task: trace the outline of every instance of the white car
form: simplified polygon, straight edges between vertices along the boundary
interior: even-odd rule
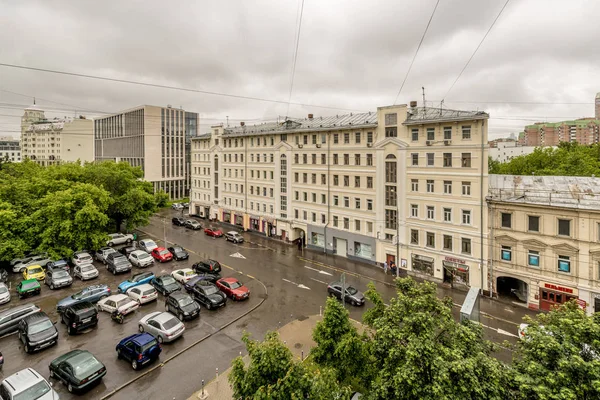
[[[112,295],[101,300],[97,303],[97,307],[99,311],[105,311],[111,313],[118,309],[121,314],[125,315],[129,313],[134,311],[140,307],[139,303],[128,296],[124,294],[115,294],[117,295]]]
[[[141,305],[155,300],[158,298],[158,293],[156,289],[152,285],[148,284],[141,284],[143,285],[136,286],[128,290],[127,290],[126,294],[131,298],[136,301]]]
[[[108,235],[109,236],[109,240],[107,241],[107,245],[112,247],[112,246],[116,245],[125,244],[129,244],[133,242],[134,238],[132,234],[113,233]]]
[[[51,386],[41,374],[31,368],[26,368],[5,378],[0,385],[0,392],[3,399],[33,399],[44,400],[59,399],[59,394],[53,390]]]
[[[193,270],[189,268],[183,268],[185,269],[180,269],[174,270],[171,274],[172,277],[180,283],[183,284],[185,283],[197,275],[194,270]]]
[[[154,263],[154,258],[148,253],[144,251],[140,250],[136,250],[129,254],[129,261],[134,265],[141,268],[152,266]]]
[[[73,270],[73,277],[78,277],[83,281],[95,278],[99,276],[99,273],[95,266],[91,264],[84,264],[82,265],[76,265]]]
[[[138,246],[143,250],[149,253],[154,249],[158,247],[158,246],[153,240],[149,239],[143,239],[138,242]]]
[[[184,206],[180,203],[173,203],[172,205],[172,209],[176,210],[180,210],[184,208]]]
[[[170,342],[181,336],[185,330],[184,324],[177,318],[169,312],[153,312],[143,317],[139,322],[139,332],[147,332],[156,337],[159,343]]]
[[[74,266],[79,266],[87,264],[92,264],[93,260],[92,256],[86,251],[78,251],[74,253],[72,258],[72,262]]]
[[[42,255],[38,255],[22,259],[21,262],[14,264],[12,269],[14,273],[20,272],[22,273],[28,266],[39,265],[45,267],[47,267],[54,261],[47,256],[48,255],[43,254]]]
[[[3,304],[8,303],[11,299],[10,290],[9,292],[8,288],[5,283],[0,283],[0,304]]]

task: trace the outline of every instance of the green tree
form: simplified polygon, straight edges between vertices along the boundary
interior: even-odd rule
[[[526,338],[518,342],[513,363],[513,395],[515,399],[574,400],[600,399],[600,326],[593,317],[587,316],[573,300],[547,313],[539,314],[535,319],[527,318],[529,325],[526,330]]]
[[[495,160],[490,156],[489,158],[488,156],[488,170],[489,174],[499,174],[500,172],[500,167],[501,163],[499,161]]]

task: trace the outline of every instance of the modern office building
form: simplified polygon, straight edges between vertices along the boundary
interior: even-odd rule
[[[21,121],[21,154],[23,159],[29,159],[41,165],[46,166],[63,162],[71,162],[78,161],[85,162],[94,160],[93,129],[93,121],[82,116],[78,118],[61,118],[47,119],[43,110],[35,105],[25,109]]]
[[[487,192],[488,149],[486,113],[418,107],[414,101],[409,108],[405,105],[380,107],[376,112],[320,117],[310,114],[305,118],[247,126],[243,123],[237,127],[213,126],[210,133],[192,139],[192,180],[190,212],[285,240],[298,241],[312,249],[373,263],[394,262],[411,273],[449,284],[488,288],[487,261],[487,206],[484,199]]]
[[[94,129],[96,160],[104,160],[125,161],[132,165],[141,167],[144,172],[144,179],[152,183],[155,191],[163,190],[173,199],[179,199],[185,197],[189,191],[189,174],[187,158],[189,154],[186,143],[196,132],[198,124],[198,114],[187,112],[181,109],[143,105],[112,115],[99,118],[94,121]]]
[[[0,160],[4,161],[6,160],[12,162],[21,162],[21,150],[20,143],[19,139],[11,137],[0,137]]]

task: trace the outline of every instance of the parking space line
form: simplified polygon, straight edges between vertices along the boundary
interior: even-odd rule
[[[317,279],[311,277],[310,279],[317,282],[322,283],[320,284],[328,285],[328,283]]]

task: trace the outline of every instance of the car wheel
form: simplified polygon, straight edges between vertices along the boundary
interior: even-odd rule
[[[127,239],[126,243],[129,244],[133,243],[132,242],[132,240],[131,239]]]
[[[69,392],[69,393],[73,393],[74,390],[72,385],[73,384],[69,383],[67,388]]]
[[[164,342],[164,341],[162,336],[160,334],[157,338],[157,339],[160,345],[161,344]]]
[[[144,327],[140,324],[138,328],[140,333],[143,333],[144,331]]]
[[[30,349],[31,350],[28,344],[25,344],[25,345],[24,349],[26,353],[30,353]]]
[[[211,310],[212,307],[210,302],[206,304],[206,308],[209,310]]]
[[[116,275],[116,269],[112,271],[113,275],[117,276]]]
[[[75,330],[71,327],[68,328],[68,333],[69,335],[73,335],[75,334]]]
[[[49,374],[50,378],[54,378],[56,377],[52,369],[51,368]]]
[[[52,282],[49,286],[50,289],[53,290],[56,288],[54,286]]]
[[[165,311],[168,312],[170,311],[170,309],[168,305],[166,303],[165,306]]]
[[[22,274],[25,270],[24,266],[23,268],[20,269],[19,272],[20,273]]]
[[[117,349],[117,358],[120,359],[122,358],[121,351],[120,349]]]
[[[182,313],[179,313],[178,316],[179,320],[182,321],[184,320],[184,317]]]
[[[61,316],[61,322],[62,324],[66,324],[65,319],[64,321],[64,316]]]
[[[46,268],[48,268],[52,263],[53,262],[49,262],[46,264]]]
[[[137,370],[139,366],[138,365],[137,361],[136,360],[132,360],[132,363],[131,364],[133,369],[136,370]]]
[[[109,242],[108,245],[109,246],[111,247],[115,244],[113,242]]]

